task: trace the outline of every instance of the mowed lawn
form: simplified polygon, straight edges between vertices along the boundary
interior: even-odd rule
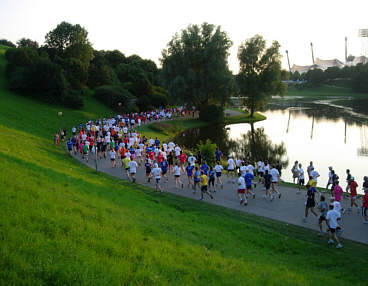
[[[81,111],[73,111],[42,104],[13,94],[4,89],[5,82],[0,74],[0,285],[367,285],[365,267],[367,263],[368,246],[343,240],[344,248],[339,250],[327,245],[327,239],[317,237],[316,233],[306,229],[168,194],[160,195],[145,187],[128,183],[101,173],[96,173],[68,156],[62,148],[53,145],[52,137],[58,125],[57,111],[63,110],[63,124],[69,128],[83,120],[92,119],[111,112],[92,100],[87,100],[86,108]],[[3,71],[4,61],[0,54],[0,71]]]

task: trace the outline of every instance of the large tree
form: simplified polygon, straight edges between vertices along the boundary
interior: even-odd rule
[[[250,116],[253,116],[254,112],[261,109],[265,106],[272,95],[279,94],[283,95],[286,91],[286,87],[281,80],[281,56],[279,50],[280,46],[278,42],[275,40],[269,48],[266,47],[266,42],[261,35],[256,35],[241,44],[238,49],[238,57],[240,68],[237,78],[237,82],[239,87],[240,96],[244,98],[244,103],[250,111]]]
[[[39,45],[37,41],[34,41],[30,39],[26,38],[21,38],[21,39],[17,41],[17,44],[18,48],[31,48],[38,49],[39,47]]]
[[[232,43],[227,35],[219,26],[215,26],[204,22],[201,26],[195,25],[191,25],[186,29],[182,31],[180,35],[176,34],[168,44],[168,48],[162,51],[162,77],[163,83],[169,92],[169,96],[177,98],[177,102],[193,105],[200,109],[209,104],[213,104],[224,103],[229,96],[232,76],[228,68],[228,64],[227,60]]]

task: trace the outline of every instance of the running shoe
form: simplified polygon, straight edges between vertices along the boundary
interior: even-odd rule
[[[328,244],[334,244],[334,241],[331,239],[329,239],[328,242]]]
[[[255,194],[253,194],[253,199],[255,199]]]
[[[280,200],[281,196],[281,193],[279,193],[278,197]]]
[[[337,244],[336,248],[338,249],[342,248],[342,246],[339,242],[339,244]]]

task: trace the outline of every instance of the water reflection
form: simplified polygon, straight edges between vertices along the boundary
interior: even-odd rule
[[[267,136],[263,127],[257,128],[255,130],[253,122],[249,125],[251,129],[246,133],[241,134],[239,139],[235,140],[234,152],[238,158],[243,158],[249,162],[253,162],[254,163],[260,160],[267,161],[272,164],[279,162],[283,166],[288,166],[289,162],[288,163],[287,152],[285,144],[282,142],[278,144],[273,143],[269,137]]]

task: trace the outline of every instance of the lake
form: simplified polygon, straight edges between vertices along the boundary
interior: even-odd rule
[[[243,158],[270,158],[283,162],[282,179],[292,183],[292,174],[290,170],[295,160],[303,165],[304,171],[312,160],[315,168],[321,175],[318,180],[318,186],[325,187],[328,180],[328,167],[332,166],[340,178],[340,185],[346,187],[346,169],[350,169],[357,182],[361,186],[364,176],[368,175],[368,100],[339,97],[326,97],[322,99],[294,98],[287,97],[283,99],[275,97],[267,107],[266,112],[261,112],[267,116],[266,120],[252,124],[245,123],[228,125],[224,127],[215,126],[186,131],[177,139],[178,143],[190,147],[194,147],[193,143],[209,138],[217,144],[225,154],[235,154]],[[361,187],[359,187],[359,193],[362,193]]]

